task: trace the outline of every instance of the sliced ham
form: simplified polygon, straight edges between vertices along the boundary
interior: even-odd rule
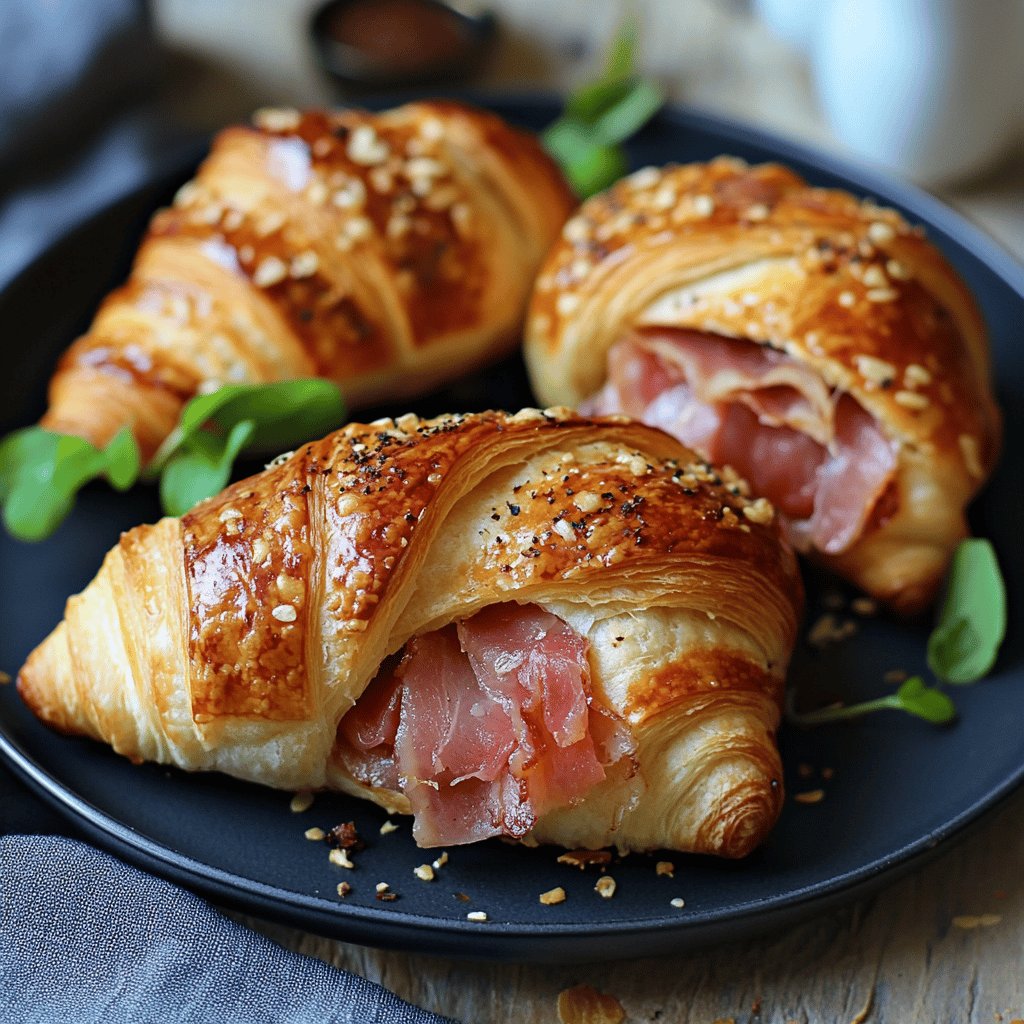
[[[895,474],[897,453],[872,416],[850,395],[832,392],[813,371],[785,354],[745,341],[685,330],[657,330],[635,335],[615,345],[609,354],[607,385],[582,407],[593,415],[622,412],[664,429],[714,463],[730,465],[748,480],[754,492],[769,498],[784,515],[791,538],[798,547],[838,555],[859,538]]]
[[[560,619],[535,606],[504,604],[490,607],[467,620],[411,640],[399,661],[386,664],[339,726],[337,753],[345,767],[359,780],[405,792],[414,813],[414,836],[422,846],[471,842],[494,835],[524,836],[545,812],[576,803],[605,777],[607,768],[634,755],[631,735],[620,720],[592,700],[585,639]]]

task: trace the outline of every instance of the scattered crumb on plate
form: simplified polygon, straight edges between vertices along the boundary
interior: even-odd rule
[[[562,854],[557,857],[557,862],[577,867],[582,871],[591,866],[597,866],[602,867],[607,865],[611,862],[612,856],[611,852],[607,850],[574,850]]]
[[[329,855],[329,859],[332,864],[348,869],[354,869],[355,865],[350,859],[346,851],[342,849],[335,848],[330,851]]]
[[[555,905],[565,902],[566,898],[566,893],[564,887],[558,886],[540,894],[539,898],[539,902],[544,905]]]
[[[290,809],[292,813],[302,813],[308,810],[312,805],[314,801],[314,794],[308,791],[296,792],[291,798],[290,803]]]
[[[793,796],[793,801],[803,804],[814,804],[819,803],[825,798],[825,792],[821,788],[812,790],[795,793]]]

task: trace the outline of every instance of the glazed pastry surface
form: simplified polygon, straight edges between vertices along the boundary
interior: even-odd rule
[[[741,857],[766,836],[782,806],[781,771],[775,740],[783,683],[803,598],[795,561],[767,502],[746,499],[742,481],[722,478],[666,434],[625,419],[586,419],[563,409],[419,419],[413,416],[344,428],[222,492],[185,516],[126,532],[88,588],[68,602],[65,619],[31,655],[19,676],[19,691],[38,716],[58,729],[101,739],[126,757],[226,773],[283,789],[341,788],[399,813],[411,809],[405,788],[369,784],[348,769],[340,747],[340,725],[391,656],[497,606],[531,608],[556,617],[581,640],[592,708],[627,732],[630,747],[586,794],[527,823],[534,838],[570,846],[665,847]]]
[[[577,405],[602,393],[619,345],[633,344],[681,364],[699,350],[699,336],[760,346],[778,374],[788,375],[811,405],[832,402],[823,415],[829,426],[844,395],[869,416],[893,459],[888,478],[881,474],[854,541],[807,545],[811,553],[872,594],[907,612],[917,611],[931,599],[955,545],[966,533],[964,509],[992,470],[999,446],[1000,420],[991,392],[989,356],[984,322],[964,282],[936,248],[896,212],[840,191],[809,187],[798,175],[777,164],[750,166],[728,157],[708,163],[644,169],[586,203],[564,228],[538,279],[527,327],[526,354],[536,392],[543,401]],[[716,402],[731,386],[738,395],[744,382],[730,384],[723,371],[713,376]],[[749,389],[741,397],[756,408],[762,425],[778,426]],[[820,442],[834,456],[837,442],[830,425]],[[670,355],[681,342],[690,348],[686,356]],[[616,401],[591,407],[610,412]]]
[[[232,126],[219,134],[195,178],[152,221],[126,284],[107,297],[88,332],[66,353],[53,379],[44,426],[102,443],[129,424],[148,457],[171,430],[185,400],[220,383],[256,383],[319,375],[340,384],[351,406],[417,394],[500,357],[517,344],[533,275],[574,203],[559,172],[532,136],[485,112],[451,102],[420,102],[383,112],[263,110],[250,126]]]

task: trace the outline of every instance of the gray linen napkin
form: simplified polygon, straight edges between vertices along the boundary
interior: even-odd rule
[[[378,985],[287,950],[222,915],[198,897],[75,840],[49,836],[8,836],[0,838],[0,1019],[8,1024],[40,1024],[67,1021],[79,1024],[166,1024],[293,1022],[301,1024],[445,1024],[445,1019],[412,1007]]]

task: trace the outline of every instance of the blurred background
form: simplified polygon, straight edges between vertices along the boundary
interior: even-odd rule
[[[454,30],[433,0],[343,0],[322,13],[323,0],[149,0],[6,0],[0,7],[0,205],[0,285],[62,228],[140,181],[161,158],[261,106],[338,104],[428,78],[434,91],[471,88],[563,91],[598,70],[604,49],[629,11],[639,25],[642,70],[656,78],[672,101],[741,120],[889,170],[923,185],[963,211],[1024,260],[1024,0],[637,0],[491,0],[450,4],[465,17]]]

